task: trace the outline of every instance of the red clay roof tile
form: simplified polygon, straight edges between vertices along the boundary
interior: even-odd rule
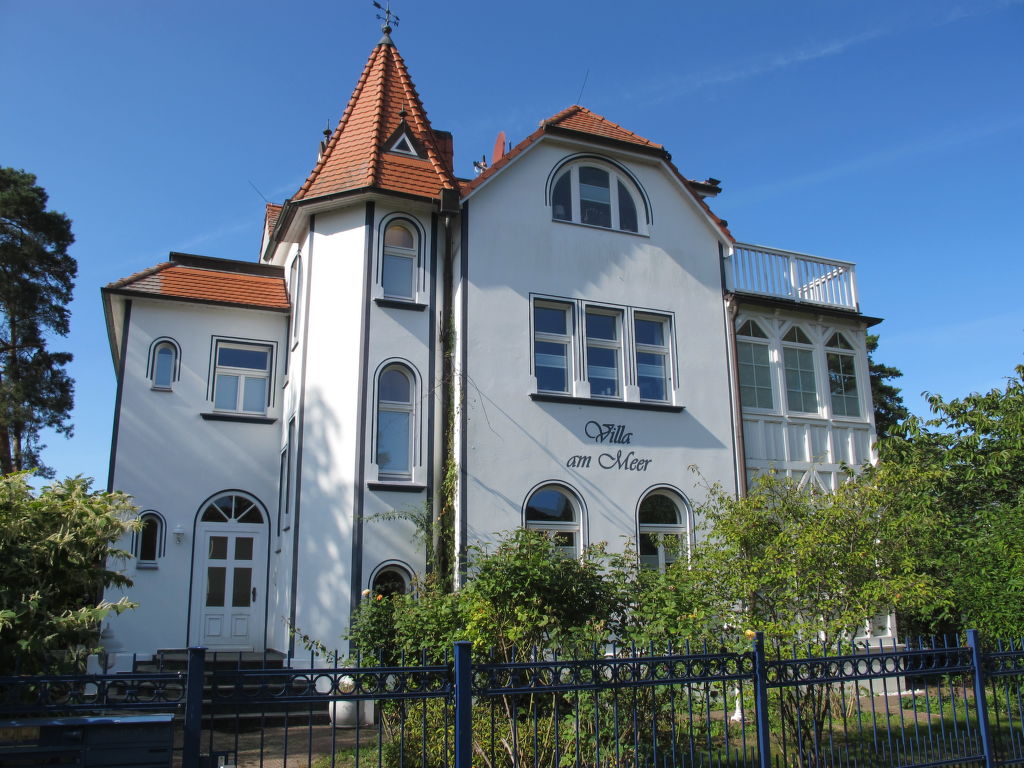
[[[400,54],[390,41],[383,41],[374,48],[343,114],[314,169],[292,200],[304,200],[367,187],[436,199],[442,188],[457,189],[457,183],[448,162],[448,153],[440,150],[425,110]],[[385,153],[382,147],[404,122],[406,128],[427,156],[417,158]]]
[[[288,310],[290,306],[284,279],[280,277],[229,272],[183,266],[170,262],[165,262],[107,285],[108,290],[125,291],[163,297],[230,304],[275,310]]]

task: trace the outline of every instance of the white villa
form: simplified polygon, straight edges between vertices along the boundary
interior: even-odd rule
[[[858,465],[872,459],[873,421],[864,330],[878,320],[860,313],[853,264],[738,242],[707,203],[722,191],[717,180],[688,180],[664,147],[580,106],[569,106],[469,180],[454,175],[452,134],[433,129],[407,69],[385,26],[337,126],[304,184],[282,206],[267,205],[262,250],[251,263],[172,253],[169,260],[106,286],[102,292],[117,383],[108,487],[132,493],[144,519],[128,568],[137,609],[110,620],[103,637],[109,651],[146,653],[196,644],[219,650],[289,650],[289,624],[329,643],[342,636],[364,589],[402,590],[428,565],[413,522],[380,513],[417,510],[433,515],[436,530],[451,520],[456,582],[468,547],[520,526],[551,532],[568,554],[601,540],[616,548],[637,540],[643,565],[663,568],[668,556],[655,534],[692,535],[692,507],[703,493],[690,465],[731,492],[743,493],[749,478],[770,467],[826,489],[834,486],[842,463]]]

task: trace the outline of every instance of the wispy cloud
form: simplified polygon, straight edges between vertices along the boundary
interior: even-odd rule
[[[730,197],[730,202],[734,204],[747,205],[765,200],[795,189],[830,182],[840,177],[853,175],[877,168],[885,168],[916,157],[946,150],[961,145],[977,141],[1006,132],[1024,128],[1024,114],[1019,114],[1008,119],[988,121],[981,121],[969,128],[935,134],[878,150],[820,170],[754,187]]]
[[[967,19],[999,12],[1024,4],[1024,0],[993,0],[989,2],[977,2],[970,4],[957,4],[946,9],[940,15],[925,19],[923,25],[918,17],[913,24],[906,25],[894,24],[864,31],[849,36],[809,45],[795,50],[762,57],[731,68],[694,73],[683,77],[651,84],[646,90],[648,94],[656,92],[649,100],[653,103],[659,103],[707,88],[737,83],[794,67],[810,62],[844,54],[851,49],[866,43],[901,33],[909,27],[931,26],[936,27],[955,23]]]

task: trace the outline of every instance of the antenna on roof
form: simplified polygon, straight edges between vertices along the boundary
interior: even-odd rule
[[[265,203],[269,203],[269,201],[258,188],[251,180],[247,180],[250,185],[256,192],[264,201]]]
[[[580,106],[582,100],[582,96],[589,76],[589,68],[585,71],[585,75],[577,99],[575,103]]]
[[[383,15],[376,13],[376,18],[384,22],[381,29],[388,42],[390,42],[389,35],[393,27],[397,27],[400,21],[399,17],[391,12],[390,5],[390,0],[386,0],[386,6],[382,6],[378,1],[372,0],[373,6],[379,10],[383,11]],[[384,42],[383,37],[381,42]]]

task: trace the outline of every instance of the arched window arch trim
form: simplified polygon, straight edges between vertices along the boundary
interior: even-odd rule
[[[405,582],[406,590],[405,594],[410,594],[413,586],[414,570],[409,563],[398,559],[388,559],[378,564],[371,573],[366,583],[366,588],[372,592],[377,579],[386,571],[395,571],[401,574]]]
[[[632,233],[627,230],[601,227],[631,234],[646,234],[649,227],[653,226],[653,208],[646,190],[632,171],[624,165],[606,156],[590,153],[577,153],[563,158],[553,166],[545,181],[545,204],[548,209],[552,207],[554,187],[563,172],[574,165],[596,164],[624,178],[626,185],[635,195],[634,202],[638,200],[643,211],[638,233]]]
[[[374,371],[373,386],[373,404],[372,438],[370,447],[372,462],[378,465],[378,478],[395,481],[411,481],[415,479],[416,470],[421,464],[421,444],[422,394],[423,390],[421,377],[417,368],[409,361],[403,358],[393,357],[382,361]],[[393,402],[396,407],[383,409],[387,412],[409,412],[409,457],[408,466],[405,471],[388,471],[381,467],[378,458],[381,403],[380,387],[382,376],[390,370],[400,370],[409,378],[411,391],[408,410],[398,408],[400,401],[384,401],[390,406]]]
[[[194,517],[194,530],[203,522],[201,518],[205,510],[209,507],[211,503],[224,496],[240,496],[250,501],[256,506],[262,517],[261,523],[237,523],[237,521],[231,521],[241,525],[258,525],[265,526],[269,524],[270,517],[268,513],[266,505],[255,495],[242,489],[232,488],[228,488],[217,492],[207,497],[198,507]]]
[[[142,521],[142,527],[132,533],[131,551],[135,557],[137,567],[150,568],[156,567],[157,561],[165,556],[167,527],[165,518],[156,510],[148,509],[141,512],[138,516],[138,520]],[[146,546],[145,535],[145,528],[147,521],[153,521],[156,527],[155,538],[153,545],[153,557],[143,558],[143,554],[150,554],[143,551]]]
[[[162,336],[154,339],[151,343],[148,351],[146,377],[152,382],[153,388],[160,389],[170,389],[180,378],[181,350],[180,344],[172,337]],[[167,385],[160,385],[156,383],[157,369],[157,355],[162,347],[169,347],[173,353],[173,357],[170,381]]]
[[[559,531],[574,532],[578,535],[574,544],[576,556],[579,556],[588,544],[588,517],[587,508],[582,496],[575,488],[561,480],[551,479],[539,483],[532,487],[525,495],[521,510],[521,526],[526,529],[557,533]],[[566,523],[551,521],[532,521],[527,519],[527,508],[531,499],[538,493],[545,490],[554,490],[563,493],[568,499],[573,508],[575,519],[570,523]]]
[[[377,232],[377,263],[375,271],[376,281],[384,298],[393,300],[415,302],[418,294],[425,291],[424,264],[424,245],[427,240],[426,230],[416,217],[406,213],[399,212],[386,215],[379,222]],[[413,254],[403,253],[396,249],[395,254],[412,258],[412,273],[410,283],[410,295],[402,295],[388,292],[385,282],[385,262],[388,248],[385,244],[387,229],[394,224],[401,224],[411,229],[414,239]]]
[[[641,557],[641,536],[645,534],[678,535],[684,538],[685,551],[688,558],[694,545],[694,515],[692,506],[687,496],[679,489],[669,484],[661,483],[650,486],[639,497],[634,514],[634,518],[637,546],[637,554]],[[677,524],[663,524],[641,523],[640,518],[641,508],[647,499],[658,495],[667,497],[675,504],[678,515]],[[659,559],[659,567],[663,568],[666,564],[664,556],[664,547],[659,544],[657,555]]]

